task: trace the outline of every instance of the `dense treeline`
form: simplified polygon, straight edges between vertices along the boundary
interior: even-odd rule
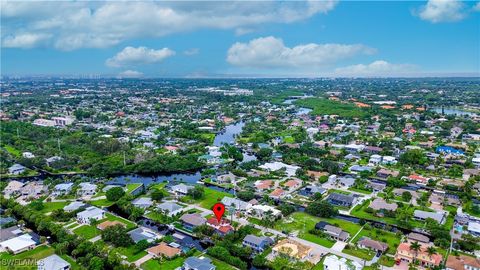
[[[12,200],[8,200],[1,196],[0,201],[1,206],[12,210],[12,214],[19,220],[25,221],[25,226],[33,230],[41,236],[50,237],[49,243],[55,248],[55,252],[60,255],[67,254],[75,259],[81,265],[90,270],[99,270],[103,269],[110,270],[118,270],[135,269],[129,265],[122,264],[122,259],[114,252],[106,250],[102,244],[97,243],[93,243],[76,235],[70,233],[62,226],[54,222],[49,218],[34,210],[26,206],[21,205]]]

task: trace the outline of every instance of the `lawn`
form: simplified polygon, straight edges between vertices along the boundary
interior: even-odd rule
[[[336,101],[320,98],[308,98],[295,101],[296,105],[309,108],[313,110],[312,113],[314,115],[339,115],[340,117],[353,118],[361,118],[366,116],[369,114],[367,110],[361,109],[356,106],[352,103],[347,103]]]
[[[100,230],[99,230],[95,227],[88,225],[84,225],[72,231],[76,234],[86,239],[90,239],[95,237],[96,236],[100,235]]]
[[[110,213],[106,213],[105,216],[107,217],[99,221],[99,223],[109,220],[110,221],[118,221],[126,225],[127,226],[126,229],[129,230],[130,230],[137,227],[136,224],[128,220],[118,216],[114,215]]]
[[[298,237],[299,237],[308,241],[316,243],[326,247],[332,247],[335,241],[325,238],[320,237],[316,235],[309,233],[309,230],[313,229],[316,223],[320,221],[326,221],[332,225],[337,226],[350,233],[352,237],[356,234],[361,227],[360,225],[343,220],[334,218],[323,218],[315,217],[303,212],[294,212],[287,221],[284,219],[280,222],[276,223],[275,229],[289,231],[289,232],[298,231]]]
[[[43,203],[44,207],[42,210],[39,211],[42,213],[46,213],[51,212],[54,210],[62,209],[71,202],[45,202]]]
[[[374,240],[380,241],[388,244],[389,246],[389,250],[388,248],[387,253],[391,254],[395,254],[397,248],[400,242],[400,237],[397,237],[394,233],[375,228],[368,228],[364,227],[364,229],[353,239],[352,243],[357,243],[363,236],[368,237]]]
[[[2,266],[7,266],[6,269],[11,269],[7,267],[10,265],[14,266],[17,265],[22,264],[21,269],[37,269],[36,261],[44,258],[53,254],[54,250],[51,246],[42,245],[32,250],[26,251],[16,255],[10,254],[6,252],[0,254],[0,261]],[[23,261],[21,262],[17,260]]]
[[[343,253],[351,255],[368,261],[372,259],[376,253],[377,252],[372,251],[368,249],[361,249],[354,246],[349,246],[351,247],[345,247],[342,251]]]
[[[208,209],[212,208],[214,204],[222,200],[224,196],[230,197],[234,197],[233,195],[228,193],[208,188],[205,188],[204,191],[205,191],[203,199],[199,200],[199,205],[204,208]]]
[[[385,256],[387,255],[382,255],[379,260],[378,263],[385,266],[389,267],[393,267],[395,263],[395,261],[393,257]]]
[[[88,201],[88,203],[94,206],[101,207],[108,207],[114,204],[114,202],[109,201],[106,199],[100,199],[98,200],[94,200]]]
[[[161,263],[156,259],[151,259],[147,261],[141,265],[141,268],[145,270],[159,270],[157,269],[166,270],[173,270],[183,265],[184,260],[186,259],[183,257],[178,257],[172,260],[166,260],[164,259]]]
[[[148,254],[147,253],[147,252],[143,250],[139,252],[135,252],[138,250],[136,250],[134,245],[131,245],[131,246],[124,248],[126,247],[119,247],[115,249],[118,252],[123,255],[127,257],[127,261],[132,262],[136,261],[141,258]]]
[[[137,188],[143,184],[140,183],[131,183],[126,185],[127,190],[126,193],[131,193]]]
[[[352,187],[348,188],[349,190],[364,194],[368,194],[367,195],[372,193],[372,191],[360,189]]]
[[[79,270],[83,269],[74,259],[69,256],[65,254],[63,255],[59,255],[61,258],[65,260],[69,263],[70,263],[71,267],[70,269],[73,270]]]
[[[237,269],[227,263],[224,262],[212,257],[208,256],[212,261],[213,265],[217,266],[215,270],[233,270]]]
[[[5,145],[4,147],[6,151],[13,155],[17,157],[20,157],[21,155],[21,151],[20,151],[13,147],[9,145]]]

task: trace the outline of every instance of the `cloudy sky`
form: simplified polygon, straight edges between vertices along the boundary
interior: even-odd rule
[[[423,1],[320,1],[207,1],[154,2],[146,1],[72,2],[62,1],[40,2],[1,1],[1,71],[3,75],[64,75],[93,74],[129,77],[236,77],[251,76],[264,77],[287,76],[291,77],[350,76],[478,75],[480,68],[480,1],[435,0]]]

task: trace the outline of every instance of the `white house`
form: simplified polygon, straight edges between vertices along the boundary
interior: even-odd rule
[[[61,183],[63,184],[59,184],[54,187],[54,195],[61,195],[66,194],[70,192],[73,186],[73,183]]]
[[[248,209],[247,212],[248,214],[255,217],[260,218],[262,218],[266,215],[265,214],[270,212],[271,213],[270,216],[276,217],[280,217],[282,212],[270,206],[266,205],[255,205]]]
[[[286,173],[287,176],[291,177],[295,175],[297,170],[301,168],[298,166],[291,165],[280,162],[273,162],[269,163],[266,163],[258,167],[270,171],[277,171],[281,169],[285,169]]]
[[[334,255],[330,255],[326,257],[325,258],[323,263],[324,267],[324,270],[360,270],[363,268],[362,267],[358,262],[354,261],[350,261],[345,258],[340,258]]]
[[[182,212],[183,207],[173,202],[163,202],[157,206],[157,209],[161,210],[163,212],[167,215],[169,216],[173,216],[177,214]]]
[[[17,254],[21,252],[35,248],[35,247],[37,243],[33,240],[31,235],[27,234],[23,234],[0,243],[0,246],[6,250],[13,253],[13,254]]]
[[[185,195],[187,194],[189,190],[195,188],[192,186],[186,185],[182,183],[171,187],[171,189],[174,193],[178,194]]]
[[[95,194],[97,189],[97,185],[86,182],[83,182],[79,184],[79,188],[77,191],[78,195],[81,196],[91,196]]]
[[[251,204],[238,199],[233,198],[225,196],[221,201],[225,206],[228,209],[233,206],[237,210],[241,211],[245,211],[251,208],[252,206]]]
[[[77,219],[78,223],[89,224],[92,219],[96,220],[100,220],[104,218],[105,216],[105,211],[99,208],[94,206],[87,207],[84,211],[77,213]]]
[[[8,168],[8,170],[9,174],[14,175],[18,175],[22,173],[26,170],[26,167],[20,164],[15,164]]]
[[[40,270],[69,270],[71,265],[66,261],[59,256],[55,254],[54,254],[38,261],[37,264],[37,269]]]
[[[29,152],[23,152],[22,155],[23,159],[24,158],[30,159],[35,157],[35,155],[33,153]]]

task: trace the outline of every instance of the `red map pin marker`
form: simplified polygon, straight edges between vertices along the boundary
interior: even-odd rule
[[[220,203],[216,203],[213,207],[212,209],[215,215],[216,216],[219,223],[221,219],[224,214],[225,210],[225,208],[224,204]]]

